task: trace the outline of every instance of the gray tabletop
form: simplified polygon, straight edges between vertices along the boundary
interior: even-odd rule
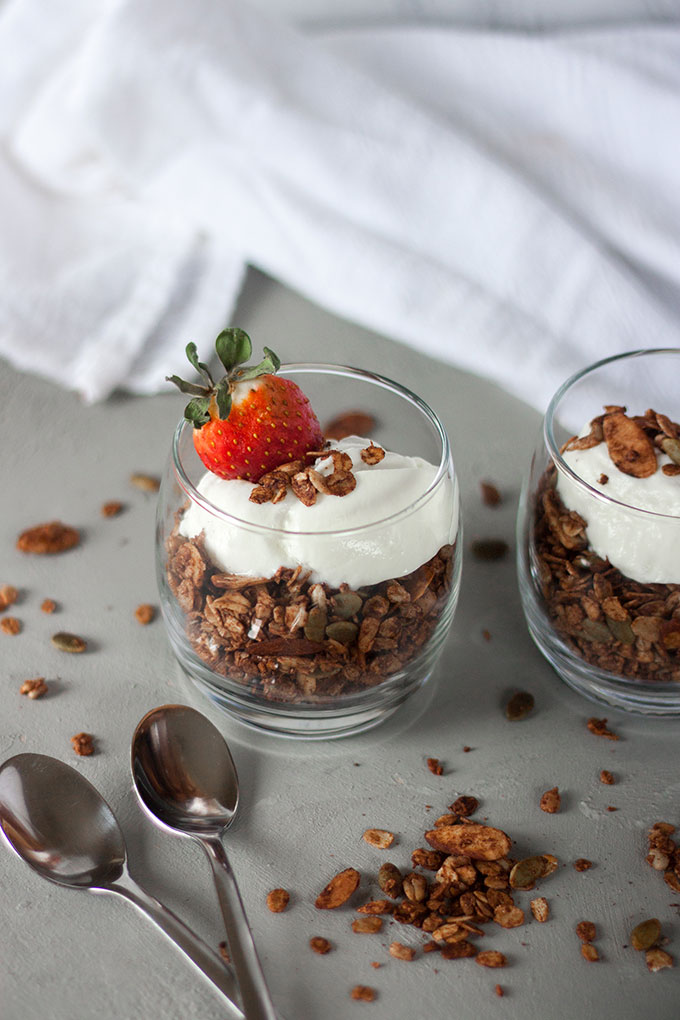
[[[679,954],[679,898],[645,862],[647,828],[658,819],[680,823],[677,722],[645,719],[593,706],[564,687],[527,637],[512,562],[476,563],[468,550],[474,537],[504,537],[512,547],[519,483],[536,437],[540,415],[489,384],[328,315],[253,272],[240,303],[237,322],[288,360],[328,360],[376,369],[411,386],[438,411],[450,432],[462,488],[466,552],[460,603],[435,681],[381,727],[352,739],[306,743],[256,735],[221,715],[189,688],[175,665],[160,619],[143,627],[133,617],[138,603],[157,603],[154,573],[154,497],[130,486],[131,472],[161,473],[182,402],[178,395],[116,399],[92,408],[47,381],[0,366],[0,398],[4,435],[0,465],[0,581],[20,588],[20,600],[11,611],[24,625],[17,636],[0,634],[3,694],[0,758],[32,750],[65,759],[95,784],[113,806],[125,831],[133,874],[216,948],[223,937],[207,864],[198,845],[157,832],[141,814],[132,792],[128,762],[132,729],[148,709],[167,702],[193,703],[217,722],[230,743],[242,782],[242,810],[226,840],[273,995],[287,1020],[341,1020],[366,1013],[376,1020],[425,1018],[565,1020],[582,1016],[676,1018],[680,1011],[680,967],[652,975],[628,942],[631,928],[646,917],[659,917],[672,955]],[[121,900],[57,888],[41,880],[2,845],[0,849],[0,1014],[4,1020],[65,1020],[74,1016],[218,1019],[224,1015],[219,995],[146,920]],[[353,934],[354,906],[376,894],[377,868],[386,858],[405,868],[423,833],[460,793],[478,797],[481,816],[513,837],[515,857],[551,851],[562,865],[536,892],[519,895],[528,922],[514,931],[488,926],[483,945],[506,953],[509,966],[498,971],[422,953],[423,934],[389,921],[379,934]],[[29,557],[15,550],[16,535],[27,526],[58,518],[83,530],[82,546],[59,557]],[[313,899],[334,873],[351,865],[362,873],[361,890],[345,908],[320,913]],[[502,708],[511,689],[531,690],[537,707],[525,722],[509,723]],[[597,924],[600,963],[585,962],[574,928],[583,919]],[[56,630],[77,632],[90,642],[86,654],[68,657],[49,643]],[[361,837],[367,826],[392,830],[398,839],[389,851],[374,850]],[[48,679],[49,695],[32,702],[18,693],[23,680],[37,675]],[[586,719],[605,715],[621,739],[612,743],[587,732]],[[96,755],[77,759],[69,738],[82,730],[95,734]],[[498,508],[484,507],[479,496],[480,479],[494,480],[506,498]],[[276,886],[290,890],[290,906],[281,915],[268,912],[265,893]],[[562,792],[562,811],[550,816],[539,809],[540,793],[557,784]],[[412,963],[390,958],[387,946],[396,939],[419,949]],[[552,913],[544,925],[531,919],[529,899],[545,895]],[[335,947],[326,957],[313,954],[307,944],[314,935],[326,936]],[[352,1002],[349,991],[358,983],[377,990],[374,1003]],[[99,510],[108,499],[126,504],[121,515],[105,520]],[[425,759],[437,756],[445,767],[440,777],[428,771]],[[603,786],[598,778],[603,767],[616,774],[616,786]],[[57,601],[57,612],[49,617],[39,609],[46,596]],[[577,874],[573,860],[591,858],[594,868]]]

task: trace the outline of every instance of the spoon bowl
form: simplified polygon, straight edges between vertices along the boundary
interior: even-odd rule
[[[122,832],[112,811],[96,789],[76,771],[64,763],[44,755],[26,753],[15,756],[0,767],[0,826],[14,851],[43,877],[58,884],[83,888],[113,882],[122,876],[126,863],[126,849]]]
[[[219,731],[200,713],[186,706],[174,705],[151,710],[139,723],[133,741],[132,764],[133,780],[143,806],[153,819],[172,831],[194,836],[221,832],[233,822],[238,804],[238,780],[235,766],[227,745]]]

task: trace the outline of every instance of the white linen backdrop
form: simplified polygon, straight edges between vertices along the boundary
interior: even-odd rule
[[[305,33],[240,0],[62,0],[57,9],[33,0],[5,0],[0,13],[0,355],[99,400],[118,387],[153,393],[170,372],[186,373],[184,345],[194,339],[204,351],[230,318],[248,262],[342,316],[490,378],[540,408],[565,377],[599,357],[641,347],[680,346],[680,23],[574,28],[536,34],[413,24]]]

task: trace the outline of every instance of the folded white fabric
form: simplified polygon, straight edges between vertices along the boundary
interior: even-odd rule
[[[416,27],[369,29],[308,37],[238,0],[101,0],[62,0],[58,16],[36,0],[7,0],[0,14],[0,94],[8,98],[0,115],[0,213],[4,227],[0,241],[0,354],[99,399],[121,386],[145,393],[162,387],[165,374],[182,370],[184,344],[210,340],[229,319],[247,262],[256,265],[332,311],[493,379],[539,407],[566,376],[599,357],[640,347],[677,345],[680,314],[680,200],[676,180],[680,157],[680,26],[612,28],[537,36]]]

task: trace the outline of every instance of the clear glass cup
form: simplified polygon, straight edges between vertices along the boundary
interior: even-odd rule
[[[448,437],[437,415],[411,391],[378,375],[342,366],[301,364],[282,367],[280,374],[299,383],[322,422],[356,409],[371,413],[377,425],[369,438],[388,451],[421,458],[433,465],[411,489],[391,495],[391,505],[370,502],[366,523],[349,528],[315,524],[315,507],[303,507],[298,517],[303,527],[285,529],[258,522],[259,505],[239,517],[220,509],[198,489],[206,470],[194,450],[191,425],[183,421],[178,426],[159,495],[156,548],[160,603],[172,647],[183,670],[202,692],[242,723],[283,735],[321,738],[358,732],[381,722],[431,677],[451,624],[459,590],[462,552],[459,492]],[[321,495],[342,524],[343,502],[359,495],[362,473],[357,473],[357,491],[347,496]],[[188,537],[188,511],[200,511],[205,527],[195,538]],[[224,561],[223,540],[232,551],[236,569]]]
[[[532,638],[563,680],[586,697],[617,707],[651,715],[680,715],[680,477],[667,477],[661,465],[673,463],[663,452],[656,424],[648,434],[658,452],[653,486],[678,486],[677,513],[639,508],[638,501],[649,506],[648,479],[632,478],[625,497],[612,495],[611,477],[619,468],[581,461],[576,470],[573,458],[563,449],[569,439],[588,432],[587,424],[610,406],[624,406],[628,417],[644,416],[649,408],[676,423],[680,421],[680,349],[634,351],[598,362],[566,380],[549,404],[521,496],[518,519],[518,576],[523,607]],[[608,449],[605,441],[594,444],[603,456]]]

